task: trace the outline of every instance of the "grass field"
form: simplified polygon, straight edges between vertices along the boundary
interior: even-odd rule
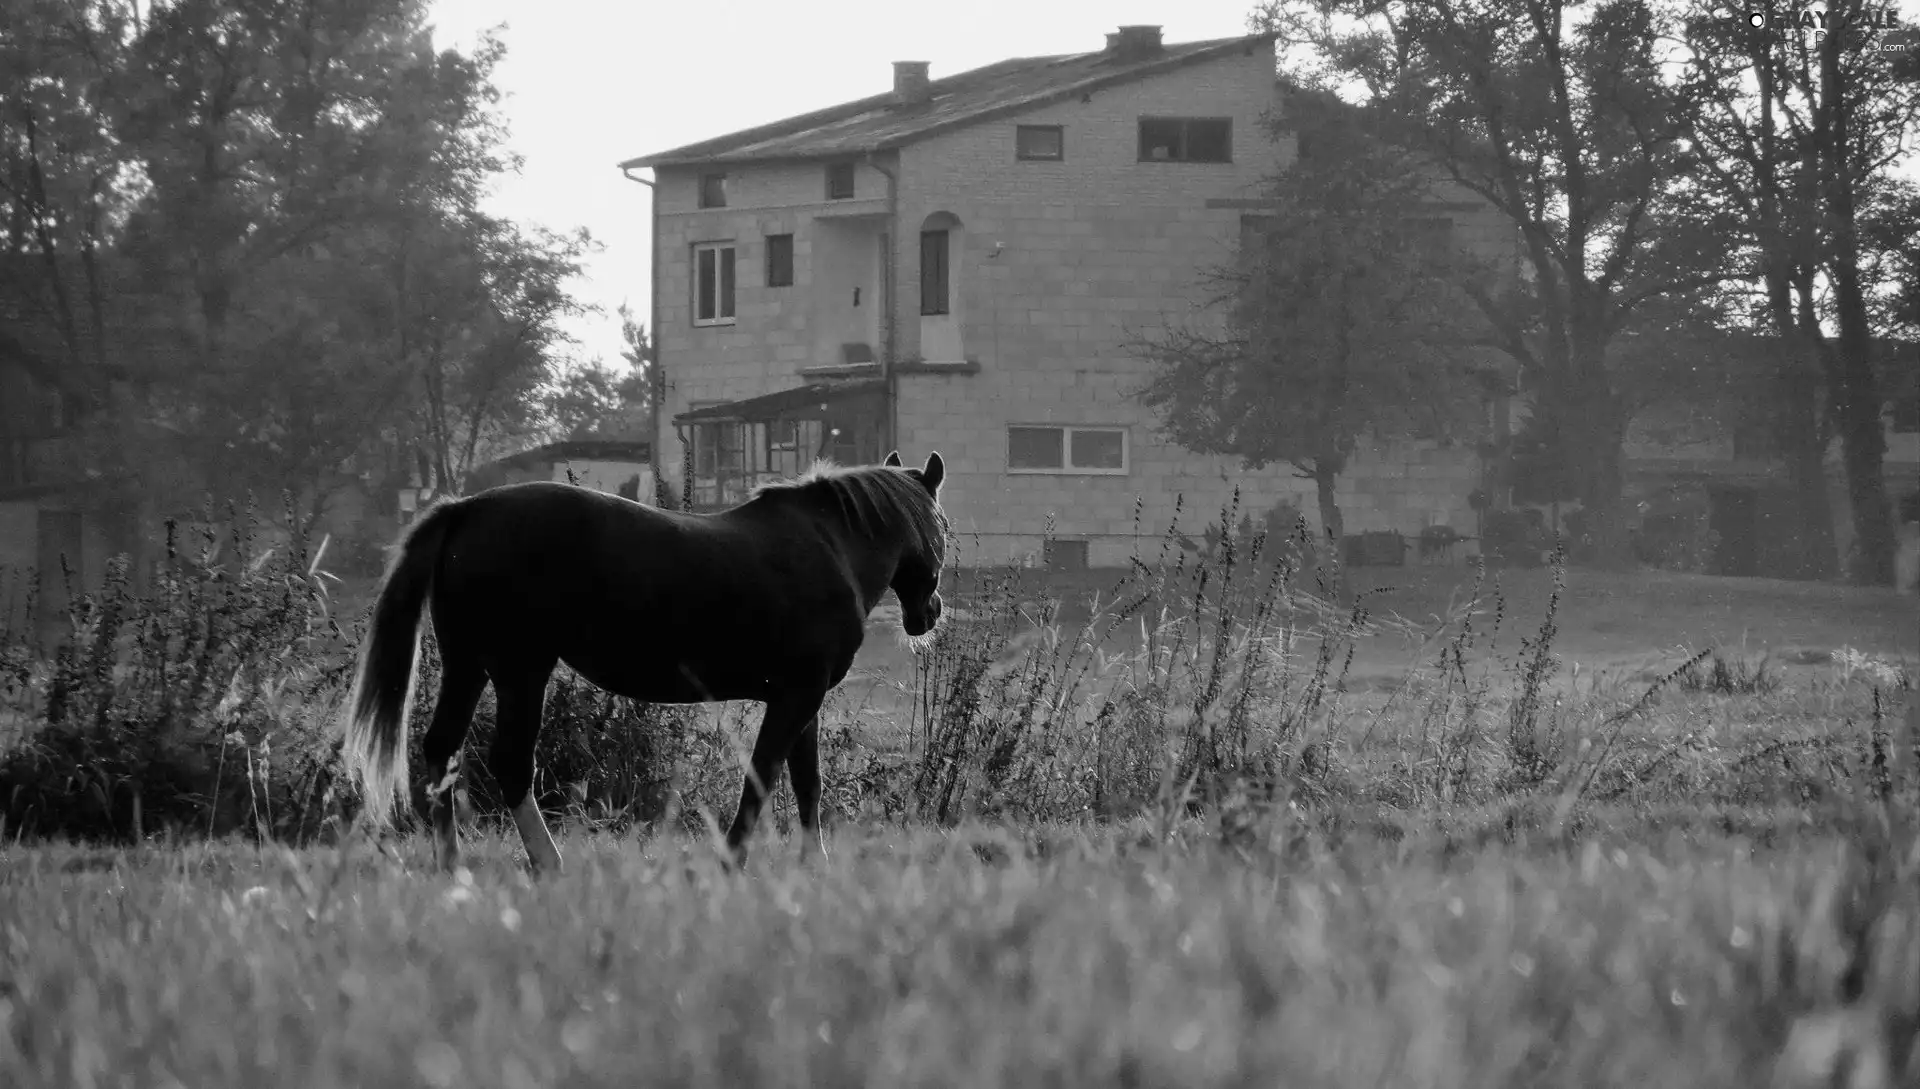
[[[561,840],[568,871],[537,884],[526,876],[517,843],[481,828],[464,873],[435,874],[418,838],[334,840],[302,847],[162,835],[123,849],[22,841],[0,845],[0,1086],[1088,1085],[1093,1086],[1888,1086],[1920,1084],[1920,738],[1901,725],[1920,644],[1920,610],[1889,593],[1695,576],[1567,574],[1552,648],[1571,665],[1542,673],[1535,705],[1519,637],[1536,632],[1553,584],[1545,571],[1505,573],[1502,635],[1453,668],[1436,664],[1468,574],[1458,567],[1349,572],[1377,619],[1355,635],[1354,699],[1270,740],[1285,757],[1220,780],[1204,800],[1172,783],[1113,820],[1024,819],[1006,804],[943,826],[911,813],[836,805],[830,861],[802,868],[777,805],[745,872],[723,870],[710,843],[669,823],[603,826],[575,814]],[[827,760],[830,792],[874,749],[909,750],[897,714],[915,663],[880,625],[835,709],[846,742]],[[1031,776],[1086,774],[1073,733],[995,773],[1024,782],[1018,799],[1078,797]],[[1668,677],[1674,663],[1715,646],[1726,669]],[[1100,658],[1143,654],[1117,631]],[[1043,588],[1074,598],[1104,578]]]

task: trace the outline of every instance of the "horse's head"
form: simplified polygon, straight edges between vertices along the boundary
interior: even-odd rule
[[[920,637],[932,631],[940,619],[943,605],[938,589],[945,558],[944,524],[938,530],[909,536],[913,543],[904,551],[889,584],[901,605],[903,628],[909,637]],[[925,489],[935,515],[931,522],[938,525],[939,490],[944,478],[944,464],[940,455],[934,451],[921,469],[907,468],[903,471]],[[884,465],[902,469],[902,462],[896,450],[887,457]]]

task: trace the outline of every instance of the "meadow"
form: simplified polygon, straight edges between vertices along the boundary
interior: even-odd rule
[[[1888,592],[1675,574],[1450,566],[1343,570],[1267,541],[1236,541],[1205,556],[1151,548],[1135,570],[1050,579],[1027,572],[970,572],[954,580],[950,618],[929,649],[910,653],[881,609],[859,663],[823,720],[830,859],[801,865],[783,787],[744,872],[721,867],[710,823],[731,813],[747,707],[634,708],[563,676],[550,693],[540,789],[569,868],[535,883],[471,760],[469,868],[435,873],[422,835],[358,833],[326,731],[360,610],[309,556],[259,554],[242,526],[183,546],[150,588],[111,584],[77,608],[71,649],[50,663],[7,643],[0,688],[0,1085],[404,1085],[1897,1085],[1920,1080],[1920,741],[1910,724],[1920,611]]]

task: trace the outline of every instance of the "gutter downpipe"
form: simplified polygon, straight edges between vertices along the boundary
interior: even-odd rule
[[[887,178],[889,227],[882,268],[884,296],[883,321],[883,373],[886,383],[887,413],[887,433],[883,448],[898,450],[898,377],[895,367],[897,344],[897,249],[900,242],[899,219],[899,181],[897,169],[890,170],[877,160],[873,150],[866,152],[866,163]]]
[[[622,166],[620,171],[628,180],[647,186],[650,191],[650,276],[649,331],[654,370],[654,387],[650,392],[651,432],[649,450],[655,481],[654,504],[659,504],[662,495],[667,493],[661,466],[661,421],[666,388],[666,376],[662,358],[661,331],[659,316],[660,272],[658,170],[654,168],[655,177],[651,180],[633,175],[631,167]]]

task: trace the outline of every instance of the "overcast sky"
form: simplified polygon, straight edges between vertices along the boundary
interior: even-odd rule
[[[825,6],[782,0],[639,0],[434,0],[435,43],[470,51],[483,29],[504,24],[508,55],[497,75],[513,149],[525,158],[523,173],[500,182],[490,211],[562,231],[584,225],[605,247],[575,287],[576,295],[606,312],[575,325],[580,357],[616,360],[620,344],[615,308],[625,300],[648,321],[649,190],[622,177],[616,162],[888,90],[894,60],[928,60],[934,79],[1009,57],[1083,52],[1103,48],[1106,34],[1123,24],[1160,24],[1168,42],[1245,34],[1253,0],[967,0],[961,3],[917,4],[888,0],[845,0]]]

